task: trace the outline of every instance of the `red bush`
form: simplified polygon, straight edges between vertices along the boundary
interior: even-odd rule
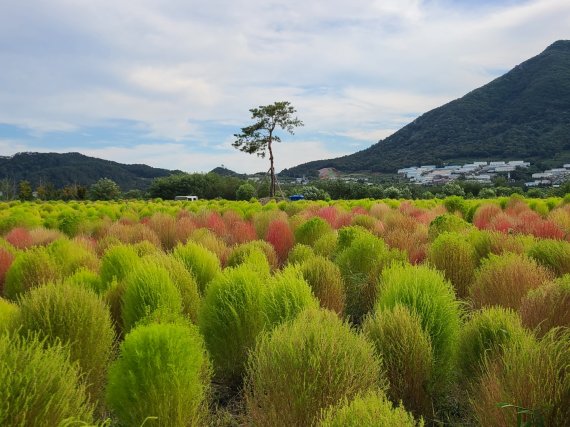
[[[473,218],[473,223],[477,228],[482,229],[490,229],[490,224],[493,218],[502,213],[501,209],[498,205],[494,204],[482,204],[476,211]]]
[[[5,239],[16,248],[21,249],[25,249],[31,247],[33,244],[33,238],[28,230],[24,228],[18,227],[13,229],[6,235]]]
[[[14,259],[14,257],[11,253],[4,249],[0,247],[0,295],[4,294],[3,293],[3,287],[6,273],[10,267]]]
[[[289,252],[295,242],[295,237],[287,221],[279,220],[272,220],[269,225],[265,240],[273,246],[278,256],[280,264],[283,264],[286,260]]]
[[[193,219],[189,216],[180,216],[177,220],[176,227],[176,238],[177,242],[186,243],[191,235],[197,227]]]
[[[228,230],[225,241],[229,245],[234,245],[249,242],[257,239],[257,234],[253,224],[242,220],[236,222],[232,222],[231,226],[228,225]]]
[[[227,228],[225,223],[221,215],[217,212],[212,212],[207,215],[204,226],[213,232],[218,236],[224,238],[227,232]]]
[[[553,222],[549,220],[541,220],[539,223],[535,224],[532,230],[532,234],[537,237],[545,239],[554,239],[561,240],[565,238],[565,231],[561,230],[559,226]]]

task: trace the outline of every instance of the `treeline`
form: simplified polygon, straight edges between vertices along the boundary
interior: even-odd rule
[[[111,179],[103,178],[89,187],[75,184],[58,188],[49,183],[32,187],[29,181],[17,182],[5,179],[0,180],[0,200],[107,200],[130,199],[155,199],[172,200],[179,195],[192,195],[202,199],[246,200],[269,197],[269,181],[268,177],[254,181],[235,176],[224,176],[213,173],[179,173],[165,177],[155,178],[147,191],[132,189],[125,192]],[[306,185],[299,185],[281,182],[278,188],[278,196],[287,197],[298,194],[303,195],[306,200],[324,200],[391,199],[426,199],[459,196],[466,198],[489,198],[509,196],[515,194],[536,198],[563,197],[570,192],[570,180],[559,187],[537,188],[529,189],[518,183],[513,183],[499,177],[491,186],[473,182],[457,180],[440,186],[423,186],[394,181],[381,184],[367,182],[363,180],[354,181],[334,180],[315,180]]]

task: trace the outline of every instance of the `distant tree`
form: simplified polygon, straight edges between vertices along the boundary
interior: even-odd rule
[[[384,189],[384,197],[387,198],[394,199],[398,199],[402,197],[401,191],[397,188],[393,186]]]
[[[18,183],[18,195],[20,200],[24,201],[33,199],[33,195],[32,188],[30,182],[26,180],[23,180]]]
[[[252,184],[247,183],[243,183],[245,184],[240,185],[236,191],[236,199],[239,200],[249,200],[254,197],[255,197],[256,193],[255,189]]]
[[[496,193],[494,189],[493,188],[485,187],[480,190],[478,196],[480,198],[488,199],[489,198],[494,198],[496,197]]]
[[[92,185],[89,190],[89,195],[90,199],[95,200],[114,200],[119,198],[121,194],[120,188],[113,180],[106,178],[102,178]]]
[[[453,182],[447,182],[443,187],[443,192],[448,196],[465,196],[465,192],[463,188],[458,184]]]
[[[16,194],[16,188],[15,181],[7,178],[5,178],[0,180],[0,199],[3,200],[11,200],[15,198]]]
[[[325,191],[321,189],[314,186],[305,186],[299,192],[295,192],[301,194],[308,200],[330,200],[330,195]]]
[[[269,152],[270,168],[269,170],[271,179],[269,194],[271,198],[275,195],[276,185],[273,150],[272,149],[272,143],[281,141],[280,137],[274,134],[278,127],[293,135],[296,127],[303,126],[303,122],[293,115],[296,111],[287,100],[269,105],[251,109],[250,110],[254,124],[241,129],[241,133],[233,135],[237,138],[232,145],[241,151],[251,154],[257,154],[259,157],[264,158],[267,150]]]

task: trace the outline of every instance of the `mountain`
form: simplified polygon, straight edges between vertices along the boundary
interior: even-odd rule
[[[8,179],[16,181],[29,180],[34,188],[41,182],[45,184],[50,183],[59,188],[72,184],[78,184],[88,186],[102,178],[108,178],[116,182],[123,191],[134,189],[146,189],[154,178],[167,176],[175,172],[170,170],[154,168],[146,165],[138,164],[128,165],[86,156],[79,153],[39,153],[26,152],[7,157],[0,157],[0,179]]]
[[[217,167],[210,171],[209,173],[213,173],[217,174],[221,176],[230,177],[244,178],[245,176],[244,174],[240,174],[236,172],[226,168],[222,165],[221,167]]]
[[[506,74],[456,100],[428,112],[385,139],[360,152],[334,159],[309,162],[281,172],[290,176],[315,175],[317,170],[324,168],[335,168],[342,172],[372,172],[393,173],[403,167],[424,164],[435,164],[481,160],[524,160],[549,166],[555,166],[570,162],[570,40],[562,40],[554,43],[540,54],[520,64]]]

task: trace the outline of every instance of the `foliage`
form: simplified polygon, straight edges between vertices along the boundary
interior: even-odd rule
[[[104,254],[101,261],[100,275],[103,289],[107,289],[113,281],[120,281],[124,279],[133,268],[135,268],[138,263],[140,258],[134,246],[128,245],[116,245],[108,249]]]
[[[158,417],[153,425],[172,427],[200,426],[204,424],[209,392],[210,366],[204,344],[197,327],[181,323],[171,324],[153,324],[137,327],[127,335],[121,346],[119,357],[111,366],[108,377],[107,403],[122,425],[141,426],[148,417]]]
[[[344,399],[336,405],[328,408],[323,414],[323,418],[318,424],[319,427],[378,427],[391,426],[408,427],[423,426],[423,421],[416,423],[413,416],[407,412],[405,407],[401,405],[394,407],[382,392],[378,391],[372,391],[358,396],[351,401]]]
[[[4,295],[11,300],[16,300],[20,295],[33,288],[41,285],[61,278],[61,273],[55,261],[44,247],[36,247],[23,252],[18,253],[7,272],[5,277],[4,290]]]
[[[264,327],[263,301],[266,285],[256,271],[245,266],[235,268],[227,268],[210,283],[206,290],[204,301],[199,317],[199,326],[212,359],[216,378],[233,387],[240,386],[248,351],[253,347],[257,336]]]
[[[310,286],[313,293],[320,302],[321,307],[336,312],[339,316],[343,316],[345,305],[345,293],[344,284],[340,270],[336,264],[326,258],[319,256],[310,257],[300,264],[300,270],[304,278]]]
[[[45,349],[44,343],[36,337],[23,338],[17,335],[13,336],[0,333],[0,404],[0,425],[19,427],[48,427],[55,426],[72,417],[79,421],[88,423],[92,421],[92,407],[88,402],[85,387],[82,383],[79,368],[70,362],[64,349],[58,344]]]
[[[190,241],[183,245],[178,245],[173,252],[174,257],[180,260],[189,272],[193,274],[198,284],[201,293],[205,293],[206,285],[220,273],[221,269],[220,261],[214,253],[199,244]]]
[[[180,291],[172,281],[167,269],[154,263],[147,259],[146,262],[139,263],[136,267],[134,267],[124,280],[125,288],[122,298],[122,323],[125,333],[134,327],[138,322],[157,311],[174,314],[180,314],[182,310],[182,299]]]
[[[526,340],[531,338],[522,326],[520,316],[511,309],[495,306],[472,312],[461,331],[459,369],[464,380],[474,383],[478,380],[486,365],[500,359],[506,347],[523,345]]]
[[[532,290],[522,299],[521,303],[520,312],[523,324],[528,328],[532,329],[538,336],[542,336],[551,329],[558,326],[570,327],[570,273],[561,278]]]
[[[570,417],[570,407],[568,403],[568,391],[570,387],[570,329],[553,329],[539,341],[529,341],[520,346],[505,347],[501,361],[486,364],[482,378],[472,395],[471,404],[478,425],[516,425],[519,411],[516,407],[528,409],[529,414],[542,419],[544,425],[551,426],[565,425]],[[503,405],[507,403],[516,406]]]
[[[289,101],[282,101],[266,106],[261,106],[249,110],[255,123],[241,129],[241,133],[234,135],[236,139],[233,143],[233,147],[250,154],[256,154],[260,157],[264,158],[267,152],[269,152],[271,181],[269,195],[271,197],[275,196],[276,185],[273,150],[272,147],[273,142],[281,142],[280,137],[274,133],[278,127],[292,135],[296,127],[303,126],[303,122],[293,115],[296,111]]]
[[[316,241],[323,235],[332,231],[332,229],[328,222],[319,217],[314,217],[301,224],[295,231],[295,237],[296,243],[304,244],[309,246],[313,246]]]
[[[445,214],[437,217],[429,224],[429,228],[428,235],[431,241],[435,240],[439,235],[445,232],[449,232],[466,233],[470,231],[471,225],[464,220],[459,217],[455,215],[449,214]]]
[[[497,305],[518,310],[522,299],[529,291],[542,285],[552,276],[550,272],[532,259],[525,256],[512,253],[505,253],[499,256],[493,255],[483,261],[479,269],[476,273],[475,280],[469,290],[470,299],[475,308],[479,308],[487,306]]]
[[[121,194],[121,190],[119,186],[112,180],[107,178],[102,178],[90,186],[89,191],[89,198],[92,200],[115,200],[119,198]]]
[[[256,190],[254,186],[249,183],[244,183],[246,184],[242,184],[237,188],[236,193],[236,200],[249,200],[255,197],[256,195]]]
[[[445,278],[452,283],[459,298],[465,298],[468,294],[468,289],[474,279],[474,274],[476,267],[477,259],[475,251],[471,244],[466,241],[464,236],[457,233],[449,232],[444,232],[437,237],[432,243],[429,249],[428,259],[431,264],[444,273]]]
[[[528,250],[528,255],[542,265],[550,269],[558,276],[570,273],[570,242],[544,239],[535,242]]]
[[[430,337],[422,328],[420,319],[407,307],[396,304],[393,308],[377,311],[366,318],[362,326],[363,333],[374,345],[377,353],[383,362],[389,384],[387,393],[392,402],[402,402],[407,409],[417,415],[431,416],[432,404],[429,388],[431,380],[434,360]]]
[[[3,334],[5,332],[10,332],[18,326],[19,320],[19,308],[16,304],[4,299],[0,297],[0,334]]]
[[[66,284],[48,284],[48,285],[33,289],[20,300],[20,311],[19,318],[21,326],[20,332],[24,337],[34,333],[48,345],[54,345],[61,343],[69,348],[70,360],[78,363],[87,385],[87,389],[94,403],[98,400],[103,390],[107,366],[111,359],[115,336],[109,312],[106,306],[94,292],[88,289]]]
[[[460,308],[454,294],[453,288],[438,271],[425,266],[409,266],[397,264],[383,271],[375,310],[393,309],[397,305],[402,305],[408,308],[420,320],[423,330],[429,335],[433,349],[434,363],[432,389],[442,393],[454,375],[456,363],[457,348],[461,323],[460,316]]]
[[[269,333],[262,334],[248,360],[245,390],[245,398],[248,418],[253,425],[264,426],[287,425],[312,425],[317,422],[321,411],[345,398],[349,399],[363,392],[373,389],[386,389],[386,381],[380,367],[380,363],[376,358],[371,344],[355,333],[333,313],[329,311],[312,309],[304,312],[292,322],[286,322]]]

